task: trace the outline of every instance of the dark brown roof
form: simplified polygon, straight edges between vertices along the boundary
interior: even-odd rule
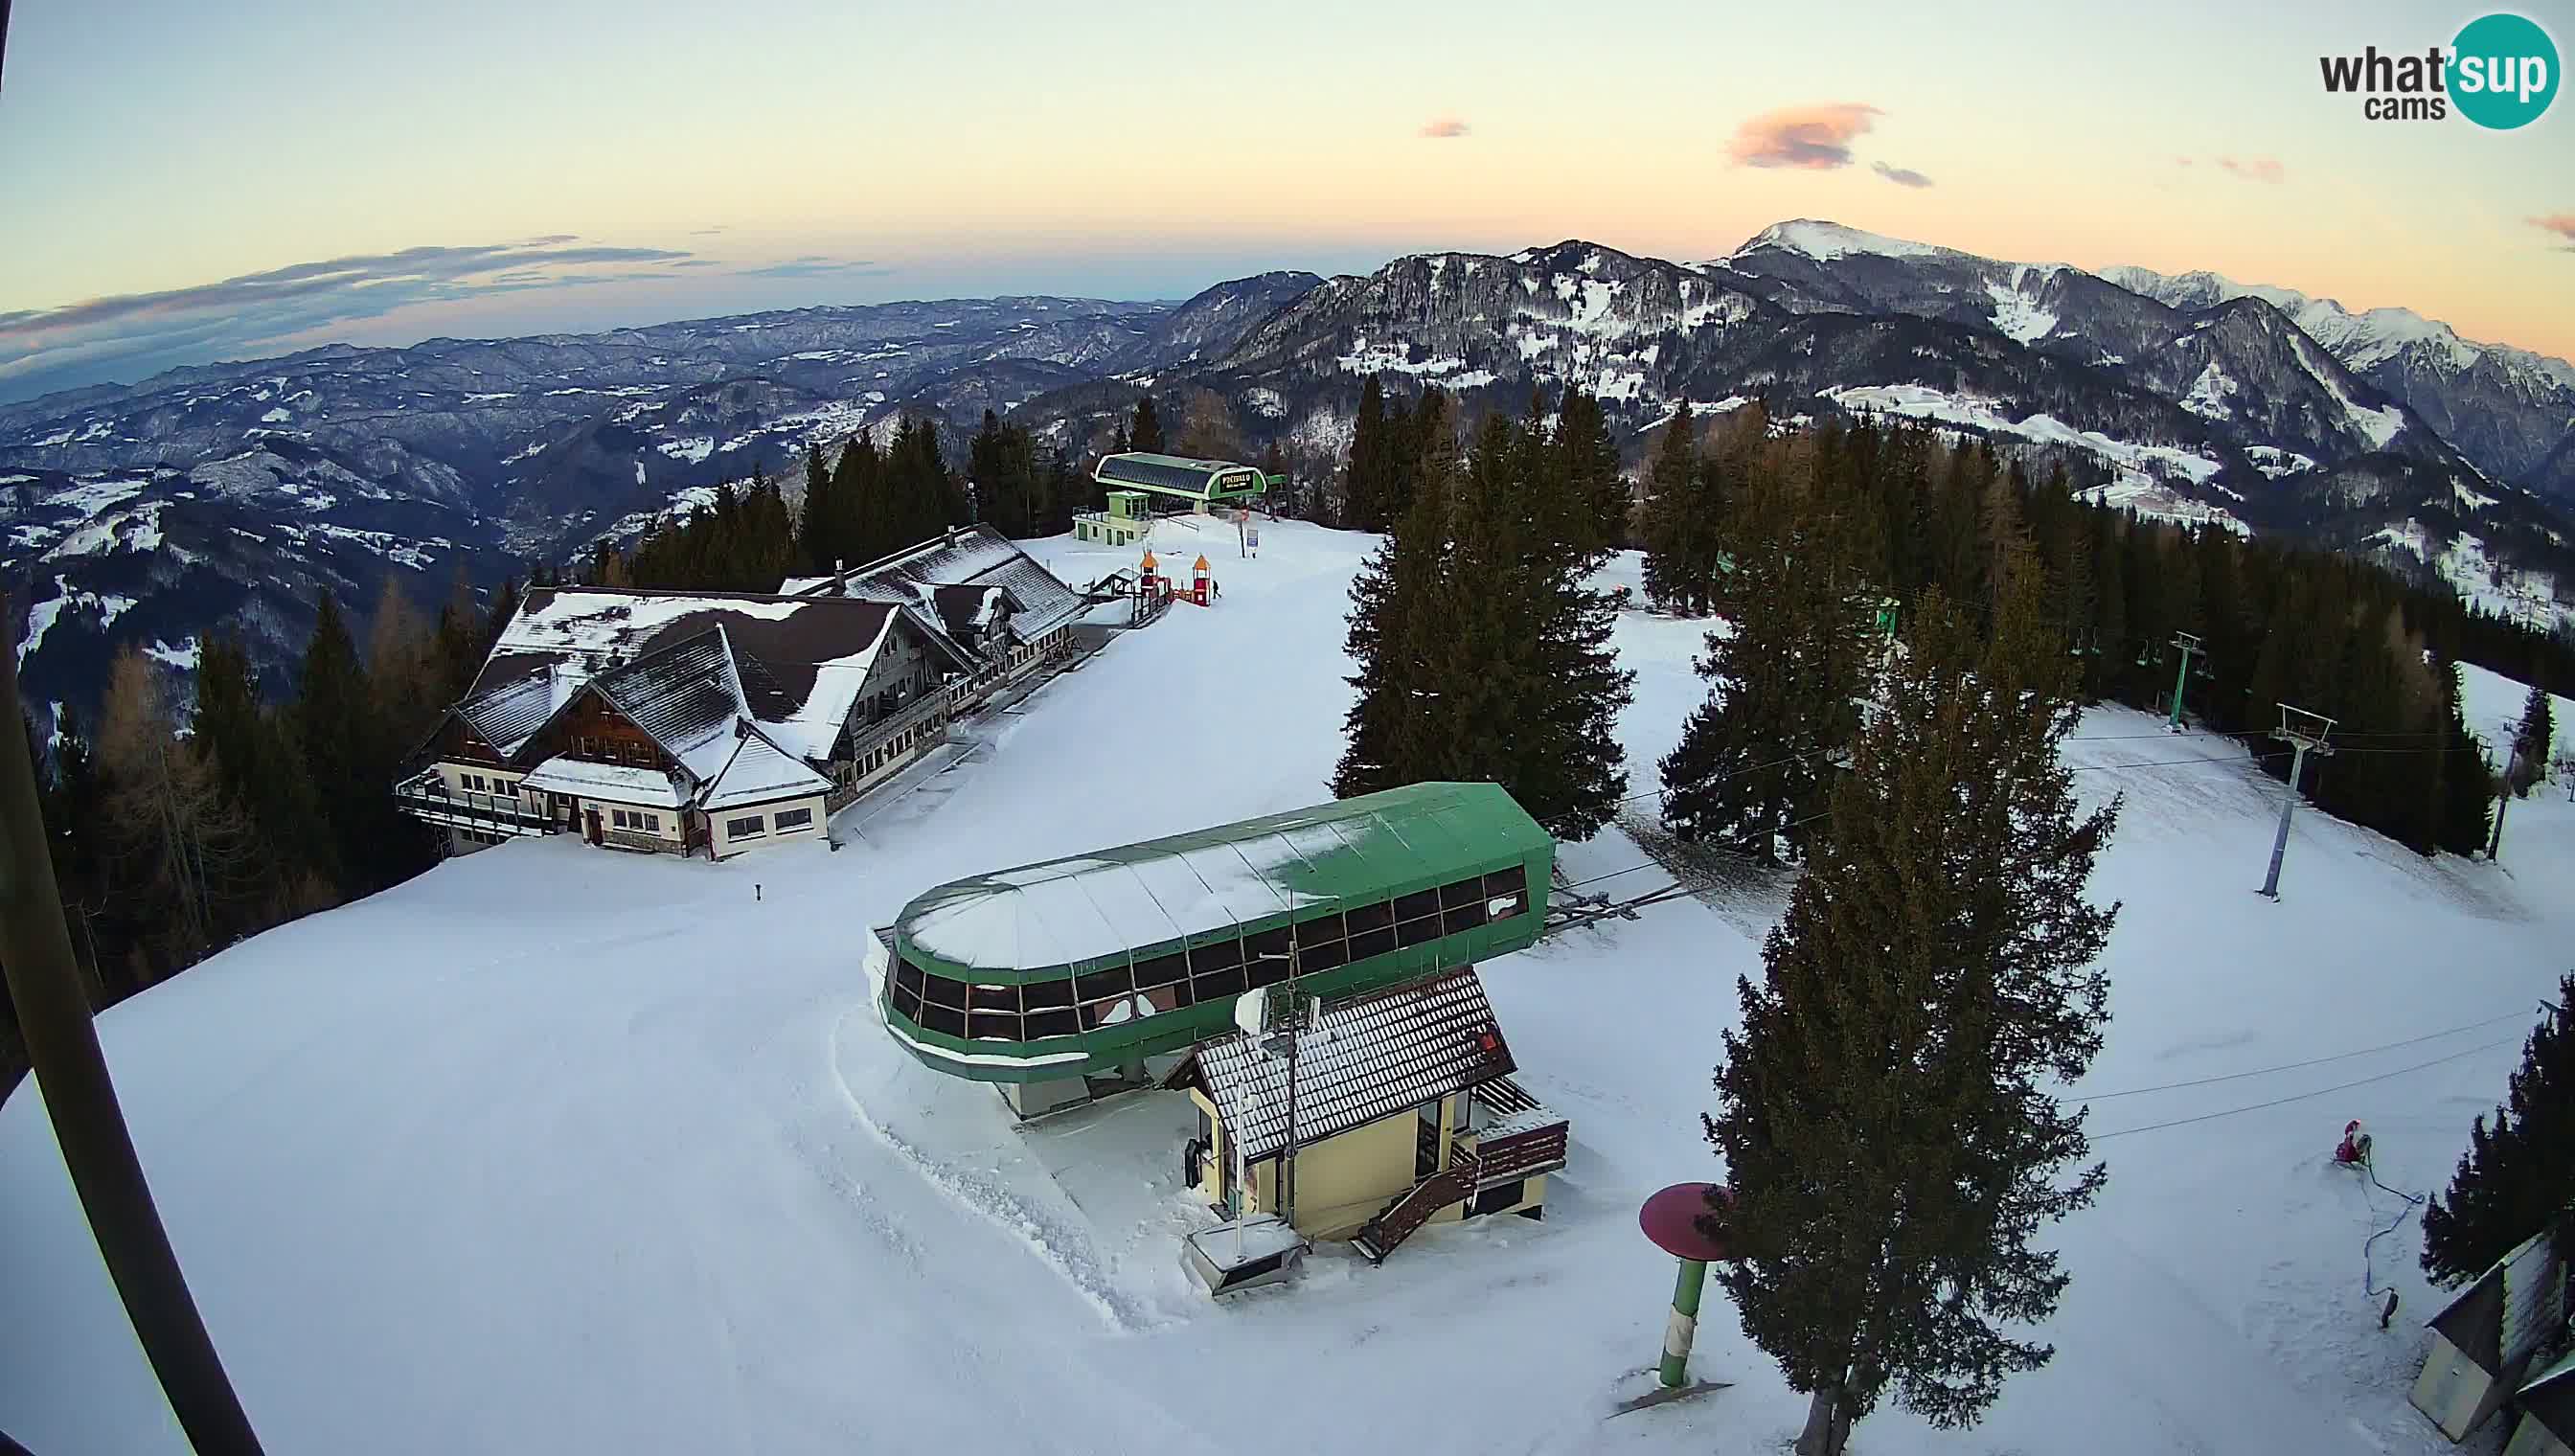
[[[1327,1005],[1298,1046],[1295,1135],[1300,1147],[1508,1074],[1515,1066],[1475,972],[1469,967]],[[1283,1151],[1287,1141],[1287,1079],[1285,1062],[1267,1055],[1250,1036],[1240,1032],[1199,1045],[1171,1080],[1201,1084],[1216,1103],[1230,1137],[1240,1139],[1247,1159],[1255,1161]]]

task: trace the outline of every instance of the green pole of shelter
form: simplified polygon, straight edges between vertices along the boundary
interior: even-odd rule
[[[1672,1313],[1666,1329],[1659,1373],[1660,1384],[1667,1388],[1678,1388],[1686,1382],[1686,1367],[1704,1282],[1706,1263],[1702,1260],[1684,1258],[1679,1261],[1679,1270],[1672,1303]]]

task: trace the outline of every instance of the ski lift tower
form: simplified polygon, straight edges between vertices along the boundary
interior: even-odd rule
[[[2182,731],[2181,716],[2186,682],[2192,675],[2192,659],[2202,653],[2202,639],[2195,635],[2184,633],[2177,633],[2170,645],[2178,655],[2179,663],[2171,699],[2168,730],[2177,732]],[[2203,664],[2199,672],[2199,676],[2206,676],[2207,670]]]
[[[2264,885],[2259,892],[2276,902],[2278,883],[2294,807],[2297,800],[2304,758],[2310,751],[2329,756],[2335,749],[2326,739],[2336,720],[2279,703],[2280,723],[2271,735],[2291,744],[2294,751],[2292,769],[2284,792],[2280,817]]]

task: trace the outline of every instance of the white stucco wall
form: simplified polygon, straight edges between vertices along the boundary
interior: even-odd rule
[[[807,840],[822,837],[825,824],[824,799],[819,795],[715,811],[710,814],[714,853],[719,858],[774,842]],[[802,809],[810,814],[806,824],[781,830],[775,824],[778,814]],[[761,823],[760,832],[736,835],[731,826],[737,820],[757,817]]]

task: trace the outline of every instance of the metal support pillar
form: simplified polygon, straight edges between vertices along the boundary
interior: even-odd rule
[[[1671,1313],[1667,1326],[1659,1372],[1660,1385],[1675,1390],[1686,1383],[1686,1364],[1693,1338],[1706,1270],[1705,1260],[1681,1259]]]
[[[2311,751],[2329,755],[2334,751],[2326,739],[2334,721],[2281,704],[2281,724],[2272,735],[2293,745],[2293,764],[2283,795],[2281,810],[2265,881],[2259,892],[2274,901],[2278,900],[2277,888],[2306,755]]]

